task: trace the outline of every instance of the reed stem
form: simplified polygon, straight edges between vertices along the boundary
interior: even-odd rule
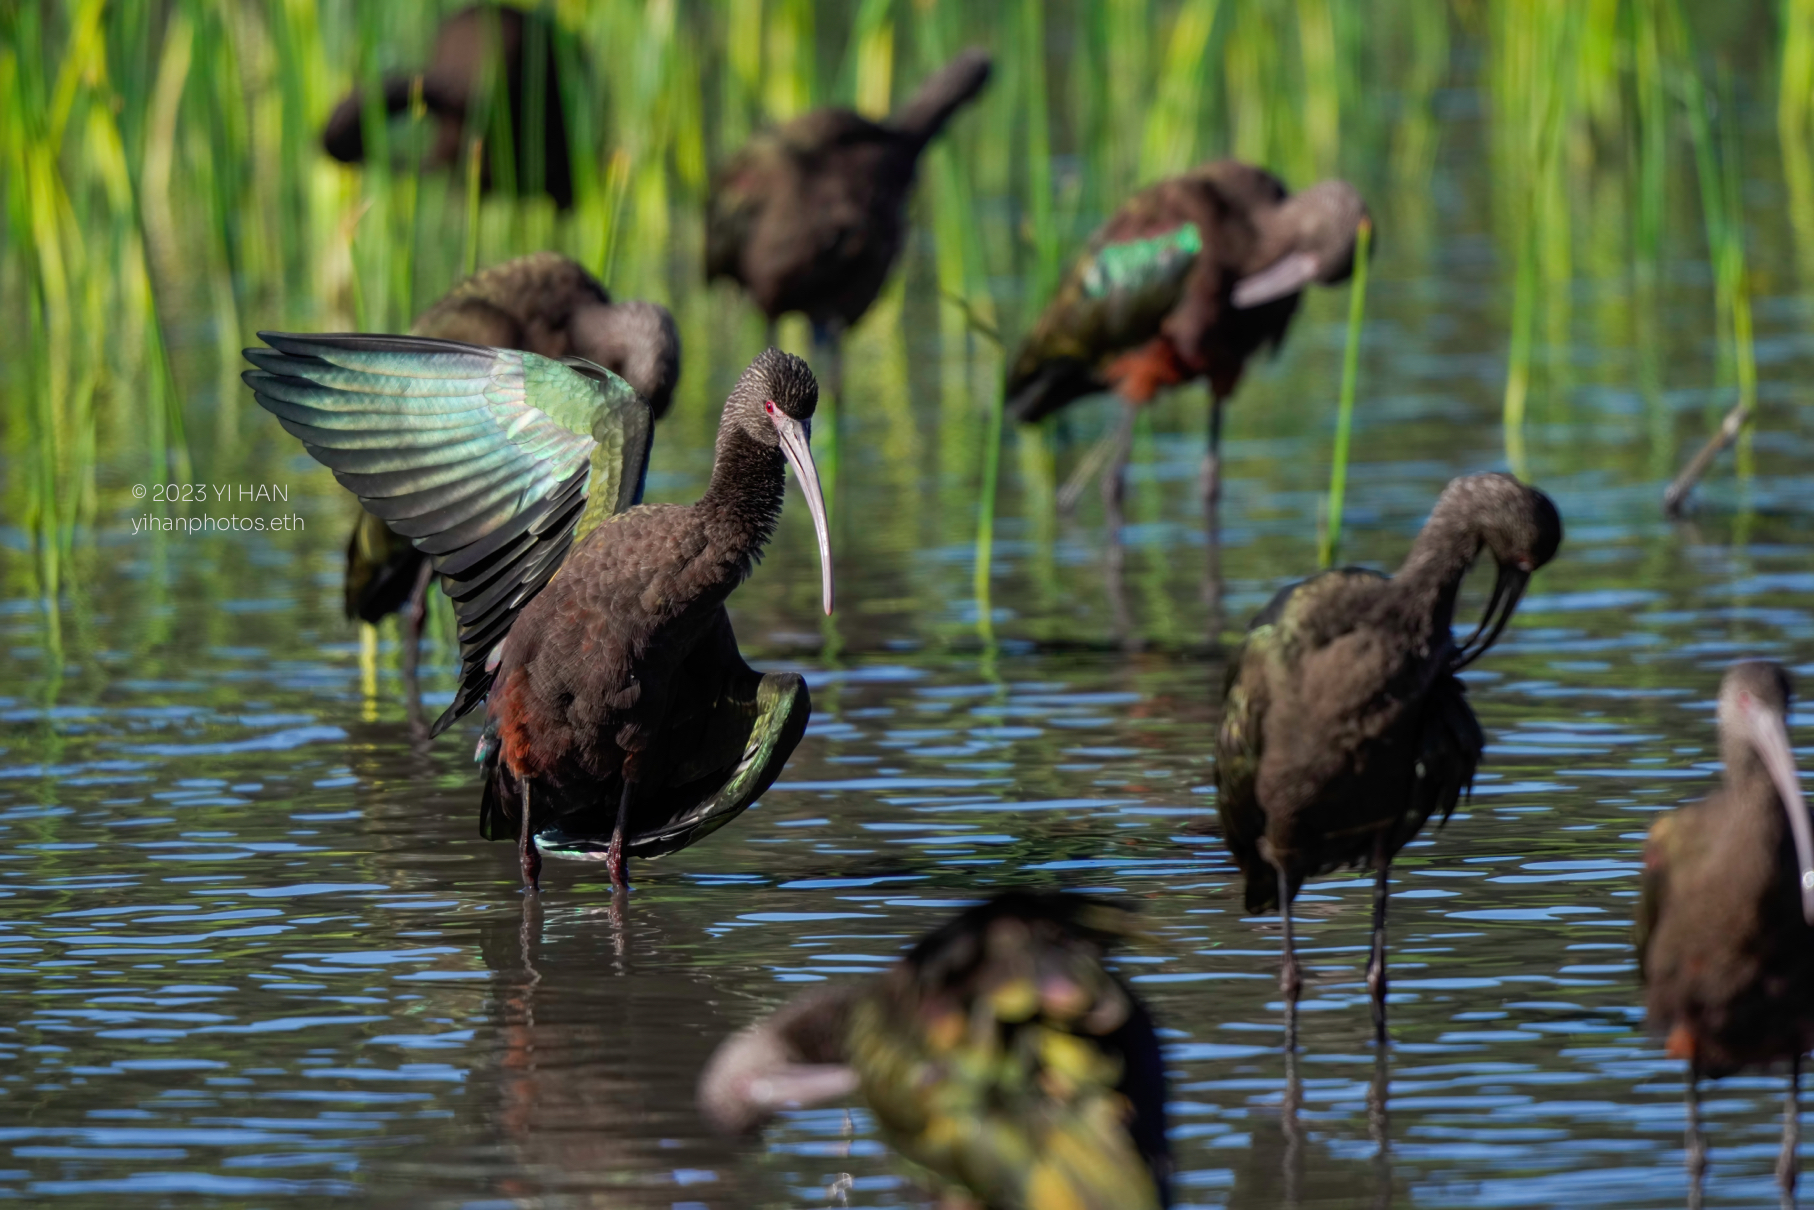
[[[1331,567],[1340,546],[1343,509],[1352,424],[1353,406],[1357,387],[1360,341],[1364,317],[1371,233],[1371,221],[1363,219],[1357,231],[1346,337],[1329,492],[1328,522],[1319,556],[1319,567]]]

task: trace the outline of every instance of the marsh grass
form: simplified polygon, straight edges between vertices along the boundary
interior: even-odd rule
[[[129,485],[273,466],[293,453],[253,416],[237,383],[238,349],[258,327],[404,327],[420,307],[473,268],[544,246],[572,253],[617,291],[672,304],[690,354],[674,425],[683,441],[709,442],[711,401],[752,349],[760,324],[728,291],[706,291],[698,276],[709,169],[758,128],[828,101],[882,114],[958,47],[982,43],[998,55],[995,84],[929,153],[914,209],[931,249],[893,323],[930,323],[945,354],[914,382],[939,487],[925,503],[978,548],[974,586],[985,625],[996,494],[1049,492],[1050,450],[1030,436],[1004,476],[997,408],[1003,353],[1042,305],[1078,244],[1131,188],[1210,156],[1234,154],[1272,166],[1295,187],[1327,173],[1347,174],[1399,227],[1383,232],[1388,258],[1426,259],[1430,173],[1442,154],[1435,111],[1444,90],[1475,86],[1457,43],[1478,44],[1492,176],[1482,189],[1503,271],[1507,368],[1502,413],[1508,461],[1521,472],[1570,454],[1529,444],[1525,417],[1538,397],[1550,421],[1566,418],[1573,289],[1592,229],[1577,184],[1598,181],[1633,217],[1611,255],[1656,301],[1666,259],[1702,255],[1716,268],[1722,380],[1755,399],[1736,111],[1773,112],[1804,280],[1813,280],[1814,0],[1781,0],[1780,44],[1745,62],[1750,94],[1706,84],[1713,55],[1677,0],[1400,0],[1368,7],[1315,0],[1017,0],[986,6],[939,0],[549,0],[576,191],[566,214],[535,192],[548,155],[531,120],[520,182],[502,90],[474,113],[452,172],[422,170],[423,113],[364,114],[372,161],[362,172],[331,163],[318,149],[322,120],[350,86],[421,67],[437,23],[459,0],[419,7],[326,0],[24,0],[0,8],[0,293],[5,512],[33,542],[33,587],[54,623],[75,548],[133,506]],[[1333,378],[1336,356],[1304,344],[1291,354]],[[499,176],[481,197],[477,169],[485,146]],[[1652,418],[1652,446],[1672,439],[1660,404]],[[1670,199],[1698,195],[1704,222]]]
[[[1330,568],[1339,553],[1353,414],[1359,369],[1359,357],[1371,247],[1372,223],[1363,220],[1356,240],[1349,307],[1332,456],[1326,527],[1318,559],[1319,567]]]

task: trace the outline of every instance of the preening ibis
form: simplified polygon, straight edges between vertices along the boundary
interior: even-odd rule
[[[922,940],[886,973],[865,983],[810,991],[723,1043],[700,1080],[700,1106],[707,1119],[726,1132],[753,1131],[777,1111],[858,1095],[873,1111],[888,1141],[964,1204],[995,1210],[1154,1210],[1168,1204],[1171,1161],[1165,1137],[1164,1067],[1152,1019],[1130,988],[1101,965],[1105,950],[1135,930],[1131,913],[1097,899],[1014,890],[966,911]]]
[[[1135,193],[1091,238],[1013,358],[1005,388],[1006,407],[1020,422],[1033,423],[1083,397],[1111,391],[1125,404],[1118,426],[1081,464],[1060,494],[1061,507],[1072,506],[1090,476],[1106,461],[1104,493],[1110,505],[1120,502],[1135,408],[1148,404],[1162,388],[1205,378],[1211,391],[1209,439],[1201,486],[1206,503],[1218,498],[1222,406],[1237,387],[1249,357],[1282,342],[1305,287],[1344,281],[1351,273],[1357,232],[1369,214],[1357,191],[1343,180],[1327,180],[1293,195],[1270,172],[1238,161],[1221,159]]]
[[[1435,813],[1445,822],[1474,775],[1485,741],[1457,674],[1487,651],[1507,624],[1533,572],[1552,559],[1562,539],[1562,521],[1549,497],[1506,474],[1490,473],[1457,478],[1446,487],[1396,575],[1389,578],[1360,568],[1334,569],[1280,590],[1254,620],[1228,666],[1216,751],[1217,810],[1223,837],[1245,877],[1245,907],[1254,914],[1277,906],[1283,931],[1282,987],[1289,1007],[1296,1002],[1301,980],[1292,945],[1290,905],[1305,880],[1350,865],[1375,871],[1372,947],[1368,970],[1376,1035],[1383,1044],[1386,1024],[1386,910],[1390,861]],[[1497,562],[1497,575],[1481,625],[1459,645],[1450,632],[1461,579],[1484,548]]]

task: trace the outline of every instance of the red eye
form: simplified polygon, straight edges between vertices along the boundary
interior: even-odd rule
[[[772,416],[775,410],[775,403],[771,400],[765,400],[765,409],[768,414]]]

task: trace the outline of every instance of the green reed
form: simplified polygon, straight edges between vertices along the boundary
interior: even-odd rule
[[[550,152],[532,111],[518,149],[501,87],[476,108],[452,171],[423,171],[424,114],[364,115],[373,162],[355,171],[321,155],[320,125],[348,89],[422,67],[437,21],[462,5],[444,0],[431,9],[294,0],[23,0],[0,8],[0,200],[0,357],[8,375],[0,408],[5,510],[33,536],[39,585],[54,600],[83,535],[131,510],[131,483],[277,463],[291,452],[253,420],[237,382],[238,349],[258,327],[406,326],[425,302],[476,267],[544,246],[574,254],[619,292],[669,302],[683,326],[689,361],[674,425],[705,440],[710,396],[752,351],[759,324],[729,292],[706,292],[697,278],[709,171],[756,129],[825,102],[882,114],[949,53],[976,42],[997,53],[996,83],[927,158],[913,211],[932,237],[930,264],[907,265],[907,304],[868,320],[908,325],[933,314],[947,357],[918,381],[938,402],[917,410],[940,487],[921,504],[978,539],[973,586],[986,596],[996,496],[1038,497],[1045,436],[1028,437],[1021,459],[1001,468],[998,393],[1002,355],[983,331],[1013,338],[1049,296],[1067,259],[1128,191],[1205,158],[1233,153],[1274,167],[1292,187],[1341,171],[1374,199],[1392,272],[1418,252],[1441,130],[1433,115],[1438,92],[1475,83],[1454,42],[1480,43],[1494,152],[1481,194],[1505,268],[1509,354],[1502,414],[1509,457],[1522,469],[1527,401],[1548,399],[1552,421],[1565,404],[1571,283],[1595,268],[1582,198],[1608,181],[1631,198],[1628,260],[1655,283],[1665,259],[1701,242],[1666,205],[1677,168],[1693,163],[1713,252],[1725,377],[1755,397],[1736,141],[1710,119],[1698,133],[1682,83],[1693,66],[1672,0],[1403,0],[1367,7],[1322,0],[1019,0],[983,7],[946,0],[546,0],[577,199],[564,215],[534,193]],[[1781,37],[1764,62],[1778,73],[1775,118],[1802,281],[1813,281],[1814,0],[1777,0]],[[866,415],[853,397],[846,462],[861,466]],[[489,194],[478,192],[479,139],[496,169]],[[1685,114],[1694,156],[1669,157]],[[1232,424],[1259,423],[1237,406]]]
[[[1372,232],[1372,222],[1363,220],[1358,230],[1354,253],[1354,267],[1350,285],[1350,296],[1328,499],[1327,522],[1318,559],[1319,567],[1326,568],[1332,566],[1339,550],[1340,543],[1353,411],[1358,379],[1360,342],[1363,324]]]

